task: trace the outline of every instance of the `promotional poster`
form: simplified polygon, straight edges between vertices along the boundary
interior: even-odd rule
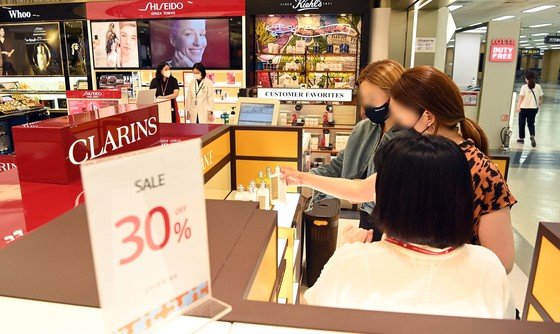
[[[134,21],[117,21],[113,22],[92,22],[91,26],[93,42],[94,67],[99,68],[136,68],[139,66],[138,53],[138,46],[137,23]]]
[[[187,19],[185,20],[172,20],[150,21],[150,33],[152,56],[152,67],[156,67],[160,62],[166,62],[173,68],[192,68],[195,63],[201,62],[208,68],[230,68],[230,47],[229,24],[228,19]]]
[[[24,76],[31,75],[46,76],[63,75],[63,71],[61,63],[61,47],[59,27],[58,23],[39,23],[35,24],[8,24],[0,25],[0,46],[2,71],[2,75],[8,75],[13,76],[20,75]]]
[[[68,72],[70,76],[87,76],[86,63],[86,50],[84,40],[84,34],[81,20],[72,22],[64,22],[64,29],[66,37],[66,47],[68,63]]]

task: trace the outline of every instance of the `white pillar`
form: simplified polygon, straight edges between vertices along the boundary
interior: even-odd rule
[[[370,47],[369,62],[386,59],[389,57],[389,33],[390,29],[391,7],[386,8],[373,8],[371,12],[372,20],[370,38]]]
[[[490,149],[499,149],[502,145],[500,137],[500,130],[508,125],[508,121],[513,89],[517,58],[518,46],[521,24],[519,21],[490,21],[488,25],[488,30],[486,38],[486,44],[485,61],[481,94],[480,108],[478,120],[480,125],[488,136]],[[513,61],[509,62],[490,62],[489,60],[492,41],[501,39],[514,40],[515,44],[513,57]]]
[[[434,67],[439,70],[443,72],[445,71],[445,67],[447,50],[447,45],[456,30],[456,26],[448,8],[444,7],[439,9],[438,8],[437,19],[436,46],[436,50],[434,58]]]

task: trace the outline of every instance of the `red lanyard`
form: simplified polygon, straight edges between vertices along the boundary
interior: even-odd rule
[[[162,83],[162,86],[161,84],[162,92],[162,96],[165,96],[166,94],[166,89],[169,82],[170,78],[167,78],[165,85],[165,89]]]
[[[389,237],[385,238],[387,239],[383,239],[386,241],[401,247],[417,252],[428,255],[444,255],[449,253],[455,250],[457,248],[453,247],[450,247],[443,250],[439,252],[436,252],[423,248],[407,243],[405,243],[399,240]]]

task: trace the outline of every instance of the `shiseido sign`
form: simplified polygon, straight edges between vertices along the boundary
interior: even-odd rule
[[[66,92],[66,97],[72,99],[120,99],[122,94],[121,90],[71,90]]]
[[[151,16],[165,16],[176,15],[178,11],[184,10],[184,4],[181,2],[149,2],[145,4],[145,7],[137,9],[141,12],[149,12]]]
[[[307,11],[311,11],[320,9],[324,6],[331,6],[332,2],[325,1],[319,0],[294,0],[290,2],[284,2],[279,5],[284,6],[289,6],[293,9],[299,12]]]

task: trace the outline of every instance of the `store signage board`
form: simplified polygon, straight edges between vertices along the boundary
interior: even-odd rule
[[[492,62],[513,62],[516,58],[515,52],[516,48],[516,44],[517,44],[515,39],[493,39],[490,46],[489,61]]]
[[[545,36],[544,40],[545,44],[560,44],[560,35],[547,35],[549,36]]]
[[[352,101],[352,89],[302,89],[294,88],[296,89],[280,88],[258,88],[258,98],[276,99],[282,101],[304,101],[327,102],[348,102]]]
[[[196,17],[245,16],[245,0],[194,0],[190,1],[176,0],[127,0],[125,1],[103,2],[89,2],[86,4],[87,8],[87,18],[91,20],[103,20],[119,18],[139,19],[142,18],[167,18]]]
[[[104,90],[72,90],[66,91],[66,98],[83,99],[120,99],[122,94],[122,90],[111,90],[108,89]]]
[[[419,53],[435,53],[436,49],[436,38],[428,37],[417,37],[416,40],[416,52]]]
[[[0,7],[0,22],[26,22],[51,20],[58,21],[63,20],[82,19],[86,18],[86,8],[84,4],[47,4],[43,5],[19,6],[10,7],[6,6]]]
[[[345,0],[270,0],[266,1],[260,0],[246,0],[247,13],[252,14],[323,14],[346,13],[360,13],[364,11],[364,8],[368,9],[368,2],[360,0],[349,1]]]
[[[197,139],[92,161],[81,166],[82,178],[86,199],[86,206],[100,302],[105,318],[107,333],[142,333],[198,306],[211,298],[210,268],[202,168],[200,159],[188,159],[184,157],[201,156],[201,139]]]
[[[525,55],[540,55],[540,49],[538,48],[534,48],[532,49],[519,49],[520,54]]]

